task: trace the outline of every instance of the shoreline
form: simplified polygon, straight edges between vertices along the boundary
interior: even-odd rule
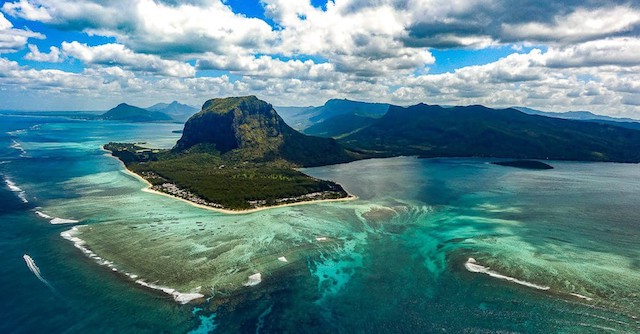
[[[196,207],[225,214],[234,215],[248,214],[270,209],[310,204],[326,203],[333,202],[350,201],[358,199],[358,197],[348,193],[347,197],[332,199],[327,199],[303,201],[276,205],[253,208],[252,209],[236,210],[217,208],[196,203],[180,197],[152,189],[153,185],[141,176],[134,172],[128,169],[126,165],[119,159],[111,154],[111,152],[101,147],[103,151],[107,152],[105,155],[110,157],[118,161],[122,167],[122,169],[125,173],[134,177],[143,182],[146,186],[140,190],[144,192],[160,195],[175,199],[180,200]]]

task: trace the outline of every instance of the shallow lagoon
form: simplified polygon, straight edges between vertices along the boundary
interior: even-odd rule
[[[116,331],[182,332],[193,329],[222,332],[346,332],[469,331],[566,332],[637,331],[640,277],[637,260],[640,254],[640,169],[637,165],[590,163],[553,162],[554,171],[530,171],[492,165],[481,159],[419,159],[408,157],[366,161],[304,170],[312,176],[335,180],[360,198],[355,201],[313,204],[273,209],[245,215],[226,215],[194,207],[181,201],[140,191],[144,184],[122,171],[121,165],[98,149],[104,142],[122,140],[144,141],[169,148],[179,135],[170,133],[180,125],[124,125],[115,123],[60,119],[40,121],[6,137],[7,151],[3,174],[25,191],[29,204],[15,206],[21,231],[38,236],[19,241],[24,252],[29,252],[56,292],[40,286],[37,293],[49,303],[60,304],[59,298],[90,305],[93,320],[79,320],[71,310],[59,312],[60,321],[79,322],[70,331],[103,331],[100,326],[120,318]],[[48,216],[80,220],[80,238],[111,267],[99,266],[59,235],[72,226],[51,225],[34,214],[35,206]],[[180,306],[170,295],[136,285],[136,279],[186,292],[201,293],[208,299]],[[11,256],[10,267],[35,286],[41,284],[28,270],[19,252]],[[471,257],[487,271],[471,272],[464,266]],[[39,308],[24,306],[17,313],[38,317]],[[549,289],[543,290],[504,279],[508,277]],[[260,284],[245,286],[254,274],[260,273]],[[132,313],[142,318],[142,324],[126,318]],[[41,326],[57,328],[62,325],[45,321]],[[87,296],[103,301],[92,306]],[[9,147],[17,141],[24,152]],[[139,276],[133,279],[122,273]]]

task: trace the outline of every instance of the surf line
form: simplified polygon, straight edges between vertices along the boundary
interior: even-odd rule
[[[545,286],[521,280],[492,271],[489,267],[486,267],[479,264],[477,262],[474,258],[469,258],[465,264],[465,267],[468,271],[476,273],[483,273],[495,278],[505,280],[522,285],[540,290],[549,290],[550,288],[549,286]]]
[[[26,194],[24,190],[23,190],[15,184],[12,180],[5,176],[4,179],[5,183],[9,189],[11,191],[17,194],[17,197],[25,204],[29,202],[26,196]]]

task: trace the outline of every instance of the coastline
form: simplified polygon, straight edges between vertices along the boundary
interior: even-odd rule
[[[121,165],[122,169],[125,173],[134,177],[143,182],[146,186],[140,190],[145,192],[164,196],[182,201],[196,207],[217,212],[220,213],[232,215],[239,215],[253,213],[265,210],[293,206],[333,202],[348,201],[359,199],[358,197],[348,193],[348,196],[343,198],[314,200],[304,201],[274,205],[242,210],[234,210],[217,208],[196,203],[180,197],[152,189],[153,185],[141,176],[130,170],[127,167],[121,160],[111,154],[111,152],[101,147],[103,151],[107,152],[106,155],[118,161]]]

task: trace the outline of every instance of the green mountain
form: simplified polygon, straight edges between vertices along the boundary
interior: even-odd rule
[[[145,109],[151,111],[155,111],[164,113],[170,116],[175,120],[183,122],[199,111],[197,108],[192,107],[188,105],[182,104],[176,101],[174,101],[168,104],[166,103],[158,103]]]
[[[283,160],[299,166],[315,166],[339,163],[354,160],[353,156],[345,150],[333,139],[308,136],[298,132],[285,123],[269,103],[257,99],[254,95],[245,97],[234,97],[208,100],[203,106],[201,111],[194,115],[186,122],[182,137],[174,148],[174,152],[183,152],[194,148],[198,151],[202,146],[213,147],[228,158],[261,162]]]
[[[389,105],[382,103],[373,103],[354,101],[343,99],[330,99],[323,106],[315,107],[277,107],[278,112],[282,115],[286,122],[298,130],[304,130],[316,124],[321,123],[336,116],[343,115],[354,115],[372,118],[379,118],[387,112]]]
[[[129,105],[125,103],[122,103],[101,115],[101,118],[107,120],[112,120],[136,122],[172,121],[172,117],[162,112],[156,111],[152,111],[134,106]]]
[[[376,122],[375,118],[353,114],[341,114],[329,118],[313,125],[303,130],[304,134],[315,136],[331,138],[339,138],[348,135],[368,126]]]
[[[522,159],[542,159],[595,161],[640,162],[640,131],[603,124],[525,114],[514,109],[492,109],[481,106],[453,107],[449,108],[419,104],[406,108],[394,106],[390,107],[388,113],[371,125],[339,140],[346,146],[371,156],[417,155],[425,157],[498,157]]]

